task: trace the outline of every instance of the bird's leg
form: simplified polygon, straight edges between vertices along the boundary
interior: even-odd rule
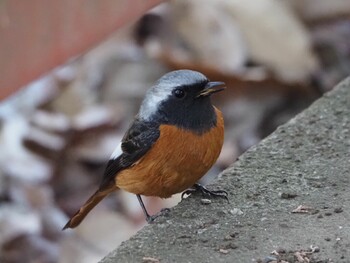
[[[165,208],[160,211],[160,212],[156,214],[151,216],[147,211],[145,206],[140,195],[139,194],[135,195],[137,196],[139,202],[142,209],[145,215],[147,223],[152,223],[155,219],[161,215],[165,214],[163,213],[167,213],[171,210],[169,208]]]
[[[149,223],[154,220],[151,220],[151,217],[147,211],[145,206],[140,195],[139,194],[135,195],[137,196],[138,200],[143,211],[146,218],[146,221]]]
[[[200,184],[197,183],[193,185],[193,187],[187,190],[182,193],[181,198],[185,197],[183,196],[185,195],[189,195],[191,194],[199,191],[200,192],[204,195],[211,197],[221,197],[227,200],[228,202],[228,194],[226,191],[222,190],[210,190]]]

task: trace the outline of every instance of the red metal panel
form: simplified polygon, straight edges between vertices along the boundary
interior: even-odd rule
[[[161,2],[161,0],[58,0],[54,1],[42,0],[0,0],[0,99],[2,99],[29,82],[73,56],[80,54],[90,48],[111,33],[124,24],[134,21],[150,8]]]

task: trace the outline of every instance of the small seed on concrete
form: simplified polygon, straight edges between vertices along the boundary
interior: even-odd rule
[[[283,192],[279,194],[281,199],[292,199],[298,196],[297,195],[296,193],[289,193]]]
[[[231,213],[229,214],[236,215],[242,215],[243,213],[240,209],[236,208],[233,209],[232,208],[229,212]]]
[[[312,253],[316,253],[320,251],[320,248],[317,246],[311,245],[310,248]]]
[[[343,212],[343,208],[339,207],[335,208],[334,211],[335,213],[339,213]]]
[[[201,204],[202,204],[206,205],[211,204],[211,200],[209,199],[201,199]]]
[[[160,262],[159,259],[154,258],[150,257],[143,257],[142,262],[145,263],[159,263]]]

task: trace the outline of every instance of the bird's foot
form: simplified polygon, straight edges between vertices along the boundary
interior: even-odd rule
[[[226,199],[228,202],[228,194],[226,191],[222,190],[210,190],[203,186],[199,184],[193,184],[195,185],[191,188],[187,190],[182,193],[181,198],[183,199],[185,195],[191,195],[191,194],[196,192],[200,192],[204,195],[210,197],[218,197]]]
[[[154,222],[154,220],[160,216],[162,216],[167,215],[170,211],[170,209],[168,208],[165,208],[161,209],[161,211],[154,215],[149,215],[146,217],[146,221],[150,224]]]

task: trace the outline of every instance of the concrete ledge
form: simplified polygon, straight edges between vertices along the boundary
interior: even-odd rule
[[[154,224],[146,226],[137,234],[103,259],[102,263],[119,262],[186,262],[251,262],[258,261],[263,262],[282,257],[269,255],[273,250],[280,249],[280,255],[292,253],[287,262],[298,262],[295,252],[317,246],[320,252],[307,254],[312,262],[350,262],[350,106],[350,77],[302,113],[281,127],[257,146],[252,148],[239,158],[232,167],[223,172],[222,177],[209,187],[225,189],[229,192],[230,203],[216,199],[210,204],[204,205],[200,203],[201,196],[191,196],[172,209],[169,215],[158,219]],[[298,213],[292,213],[297,207],[302,208]]]

